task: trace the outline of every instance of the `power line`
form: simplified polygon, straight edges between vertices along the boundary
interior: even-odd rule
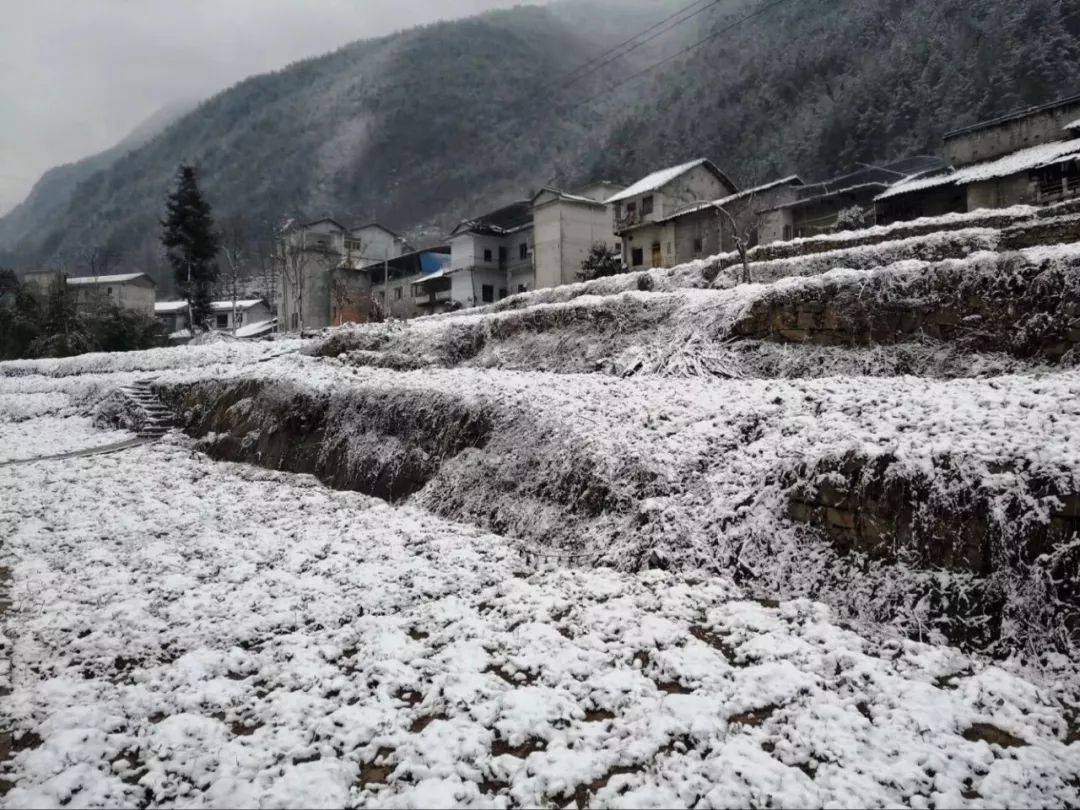
[[[774,2],[760,8],[756,11],[743,17],[731,24],[707,36],[687,47],[638,71],[613,85],[602,92],[594,95],[561,110],[565,113],[590,103],[606,95],[614,90],[647,73],[690,52],[747,22],[782,4],[789,0],[774,0]]]
[[[587,60],[583,63],[559,79],[569,79],[580,71],[593,63],[631,43],[638,38],[648,33],[672,19],[704,1],[705,0],[695,0],[693,2],[624,41],[615,46],[604,51]]]
[[[725,0],[711,0],[706,5],[678,19],[628,48],[612,55],[584,73],[561,84],[557,85],[556,89],[564,88],[576,83],[587,76],[623,57],[668,32],[724,1]],[[665,23],[701,2],[701,0],[696,2],[632,38],[627,42],[631,42]]]

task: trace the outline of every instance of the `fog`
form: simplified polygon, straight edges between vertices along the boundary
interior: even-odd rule
[[[43,170],[111,147],[151,114],[170,102],[202,99],[250,75],[279,68],[298,59],[323,53],[351,41],[439,19],[459,17],[489,9],[520,4],[522,0],[195,0],[12,0],[4,3],[0,26],[0,114],[0,215],[22,200]]]

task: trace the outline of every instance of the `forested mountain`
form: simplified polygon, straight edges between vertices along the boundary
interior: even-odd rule
[[[1080,90],[1080,0],[722,0],[679,28],[574,83],[564,78],[574,67],[686,3],[569,0],[548,7],[519,7],[351,44],[331,54],[246,80],[201,104],[146,144],[113,157],[42,206],[25,204],[0,222],[0,265],[69,265],[89,245],[102,245],[121,258],[120,265],[157,271],[158,219],[178,161],[193,161],[219,219],[241,217],[265,232],[284,217],[335,216],[350,222],[376,219],[411,234],[436,233],[461,217],[518,197],[544,183],[571,184],[593,178],[628,179],[664,164],[706,154],[743,183],[792,170],[807,178],[913,152],[937,151],[945,129]],[[711,34],[712,39],[635,80],[620,84],[641,69]],[[761,13],[732,29],[734,22],[761,9]]]

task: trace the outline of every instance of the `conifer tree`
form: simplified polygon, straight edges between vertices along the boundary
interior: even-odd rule
[[[166,218],[161,221],[162,231],[161,241],[165,248],[168,260],[173,269],[176,286],[190,306],[192,326],[206,326],[211,313],[212,290],[218,276],[217,256],[219,244],[212,217],[211,208],[199,189],[194,167],[182,163],[176,173],[176,189],[168,196]]]

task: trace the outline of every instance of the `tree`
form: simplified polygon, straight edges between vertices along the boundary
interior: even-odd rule
[[[754,193],[737,198],[734,203],[724,206],[713,204],[718,213],[719,245],[723,249],[725,229],[730,233],[732,242],[739,257],[742,269],[742,283],[752,282],[748,254],[749,248],[757,244],[760,215],[756,209]]]
[[[166,218],[161,221],[162,231],[161,240],[173,271],[176,285],[189,304],[192,326],[200,325],[205,328],[211,313],[212,290],[218,276],[218,267],[215,260],[219,250],[219,240],[215,231],[210,206],[199,189],[195,169],[188,164],[181,164],[176,175],[176,189],[168,196]]]
[[[593,244],[588,255],[582,262],[581,270],[577,275],[579,279],[586,280],[619,274],[626,271],[619,255],[609,248],[606,243],[598,242]]]
[[[237,304],[241,291],[252,276],[252,268],[250,262],[251,247],[248,229],[243,221],[235,217],[226,221],[219,234],[219,241],[221,248],[221,254],[224,259],[224,269],[220,275],[221,285],[221,293],[232,302],[232,322],[235,330],[237,318]]]

